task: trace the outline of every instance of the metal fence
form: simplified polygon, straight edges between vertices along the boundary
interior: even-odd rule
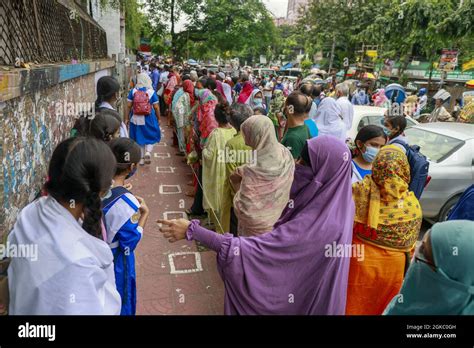
[[[54,0],[0,0],[0,65],[14,65],[16,61],[43,63],[50,63],[68,61],[75,59],[94,59],[107,57],[107,44],[105,31],[94,23],[83,18],[79,14],[79,10],[70,9]]]

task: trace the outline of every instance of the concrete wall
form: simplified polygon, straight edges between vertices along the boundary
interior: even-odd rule
[[[51,65],[32,69],[16,69],[0,72],[0,240],[4,233],[10,231],[20,210],[35,198],[44,182],[50,157],[57,144],[68,137],[75,120],[74,116],[76,111],[92,105],[96,98],[95,91],[96,82],[99,76],[112,74],[115,63],[109,60],[80,64]]]
[[[91,0],[92,13],[89,13],[107,33],[107,49],[109,57],[116,56],[116,60],[123,59],[123,55],[125,54],[125,37],[124,26],[125,24],[119,10],[109,7],[102,9],[98,0]]]

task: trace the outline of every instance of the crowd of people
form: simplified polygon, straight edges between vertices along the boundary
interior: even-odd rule
[[[425,235],[420,247],[416,248],[422,221],[419,193],[413,190],[405,129],[405,116],[387,114],[382,125],[363,126],[352,144],[347,144],[346,133],[351,128],[354,113],[353,106],[368,100],[359,89],[352,96],[348,86],[342,83],[329,90],[298,80],[289,88],[280,77],[254,77],[247,72],[231,78],[222,72],[185,69],[151,60],[146,68],[141,64],[131,82],[124,119],[116,110],[120,87],[114,77],[102,77],[98,82],[95,118],[78,118],[69,138],[58,145],[52,156],[43,195],[22,210],[8,239],[11,244],[38,244],[40,258],[36,262],[23,258],[14,258],[9,266],[10,314],[136,314],[136,296],[134,251],[142,236],[149,214],[146,202],[132,193],[133,188],[127,181],[140,167],[150,163],[154,144],[160,142],[160,115],[174,131],[175,147],[194,174],[192,195],[195,201],[187,213],[190,219],[159,220],[161,233],[171,242],[185,239],[198,241],[217,253],[217,264],[225,286],[225,314],[324,314],[328,315],[433,314],[474,314],[472,260],[474,256],[474,186],[468,189],[450,215],[450,221],[438,223]],[[383,90],[373,101],[384,107]],[[200,223],[207,218],[211,221],[204,227]]]

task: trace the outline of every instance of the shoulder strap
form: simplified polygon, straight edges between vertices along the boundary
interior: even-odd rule
[[[122,186],[119,186],[112,189],[112,195],[106,199],[102,201],[103,209],[104,209],[108,207],[116,201],[123,195],[130,192],[127,189]]]
[[[405,143],[399,140],[396,140],[396,139],[390,144],[397,144],[402,145],[408,152],[409,147],[408,144]]]

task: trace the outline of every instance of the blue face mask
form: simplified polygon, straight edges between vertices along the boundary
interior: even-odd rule
[[[129,173],[127,175],[125,178],[125,179],[129,179],[130,178],[136,173],[137,169],[137,167],[133,167],[135,168]]]
[[[373,162],[375,158],[379,151],[379,149],[373,147],[367,146],[366,145],[366,150],[362,155],[363,158],[366,162],[371,163]]]
[[[254,101],[254,103],[258,106],[262,106],[263,104],[263,99],[259,98],[255,98]]]
[[[387,126],[382,126],[384,132],[387,137],[389,137],[391,133],[391,130],[386,127]]]

